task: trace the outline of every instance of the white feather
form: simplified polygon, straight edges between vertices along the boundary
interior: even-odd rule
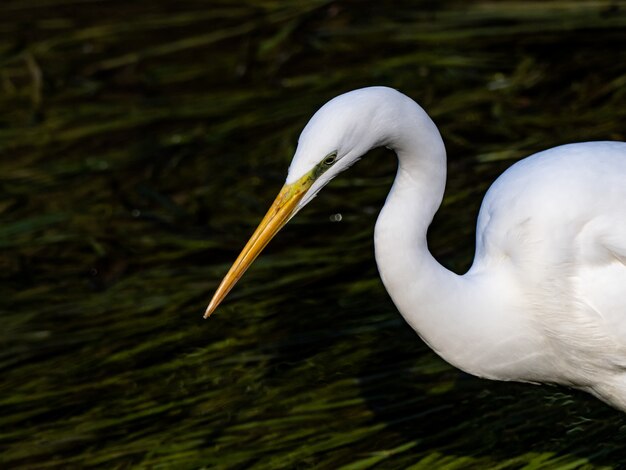
[[[493,379],[557,383],[586,390],[626,412],[626,142],[591,142],[565,145],[541,152],[516,163],[496,180],[485,196],[478,219],[475,262],[465,275],[457,275],[444,268],[430,255],[426,242],[426,231],[442,200],[446,176],[446,151],[438,130],[423,109],[405,95],[386,87],[372,87],[341,95],[320,108],[304,130],[286,182],[295,181],[335,150],[339,161],[316,182],[299,206],[304,206],[325,184],[373,147],[384,145],[396,150],[399,161],[398,174],[378,220],[375,233],[376,259],[384,284],[403,317],[436,352],[452,364],[472,374]]]

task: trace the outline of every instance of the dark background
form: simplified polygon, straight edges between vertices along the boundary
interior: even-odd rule
[[[475,220],[481,198],[492,180],[518,158],[565,142],[626,138],[626,3],[617,1],[577,2],[358,1],[238,2],[197,1],[1,0],[0,17],[0,464],[6,468],[414,468],[568,468],[626,468],[626,421],[623,414],[584,394],[553,387],[489,382],[464,375],[435,356],[400,318],[380,283],[373,258],[372,229],[394,174],[395,158],[387,151],[376,151],[337,181],[286,227],[209,321],[200,319],[213,290],[282,185],[300,130],[318,107],[337,94],[363,86],[387,84],[418,100],[439,126],[449,151],[449,178],[446,197],[429,235],[432,250],[446,266],[460,273],[471,263]]]

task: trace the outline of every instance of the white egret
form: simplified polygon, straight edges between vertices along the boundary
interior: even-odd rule
[[[471,374],[490,379],[559,384],[584,390],[626,412],[626,142],[589,142],[564,145],[537,153],[514,164],[495,181],[484,198],[478,218],[475,259],[468,272],[459,276],[440,265],[427,250],[426,232],[441,202],[446,179],[446,151],[436,125],[419,105],[398,91],[380,86],[351,91],[329,101],[314,115],[302,132],[285,184],[266,215],[220,285],[204,315],[209,316],[273,236],[333,178],[375,147],[385,146],[395,151],[399,162],[397,175],[375,227],[375,253],[380,275],[387,290],[403,317],[427,344],[447,362]]]

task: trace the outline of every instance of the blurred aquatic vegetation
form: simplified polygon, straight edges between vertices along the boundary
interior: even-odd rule
[[[395,159],[380,149],[332,185],[283,231],[209,322],[200,320],[204,308],[218,282],[281,185],[301,128],[320,104],[343,91],[376,84],[396,87],[419,101],[439,125],[449,150],[449,179],[445,203],[430,232],[432,250],[448,267],[461,272],[471,263],[475,217],[485,188],[513,161],[538,150],[571,141],[626,139],[626,3],[621,1],[298,1],[199,1],[3,0],[0,4],[0,342],[0,464],[5,468],[147,467],[152,468],[526,468],[580,469],[624,468],[625,416],[586,395],[564,389],[484,381],[464,375],[436,357],[399,317],[377,277],[371,240],[374,221],[394,175]]]

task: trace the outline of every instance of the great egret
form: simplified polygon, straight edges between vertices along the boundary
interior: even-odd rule
[[[559,384],[584,390],[626,412],[626,142],[589,142],[564,145],[543,151],[515,163],[497,179],[486,194],[478,216],[475,260],[467,273],[459,276],[440,265],[427,250],[426,232],[442,200],[446,178],[446,151],[436,125],[416,102],[392,88],[370,87],[343,94],[326,103],[311,119],[300,136],[298,146],[282,190],[218,288],[204,316],[209,316],[273,236],[331,180],[374,147],[385,146],[394,150],[399,160],[397,175],[375,227],[375,256],[383,283],[401,314],[422,339],[447,362],[473,375],[490,379]]]

